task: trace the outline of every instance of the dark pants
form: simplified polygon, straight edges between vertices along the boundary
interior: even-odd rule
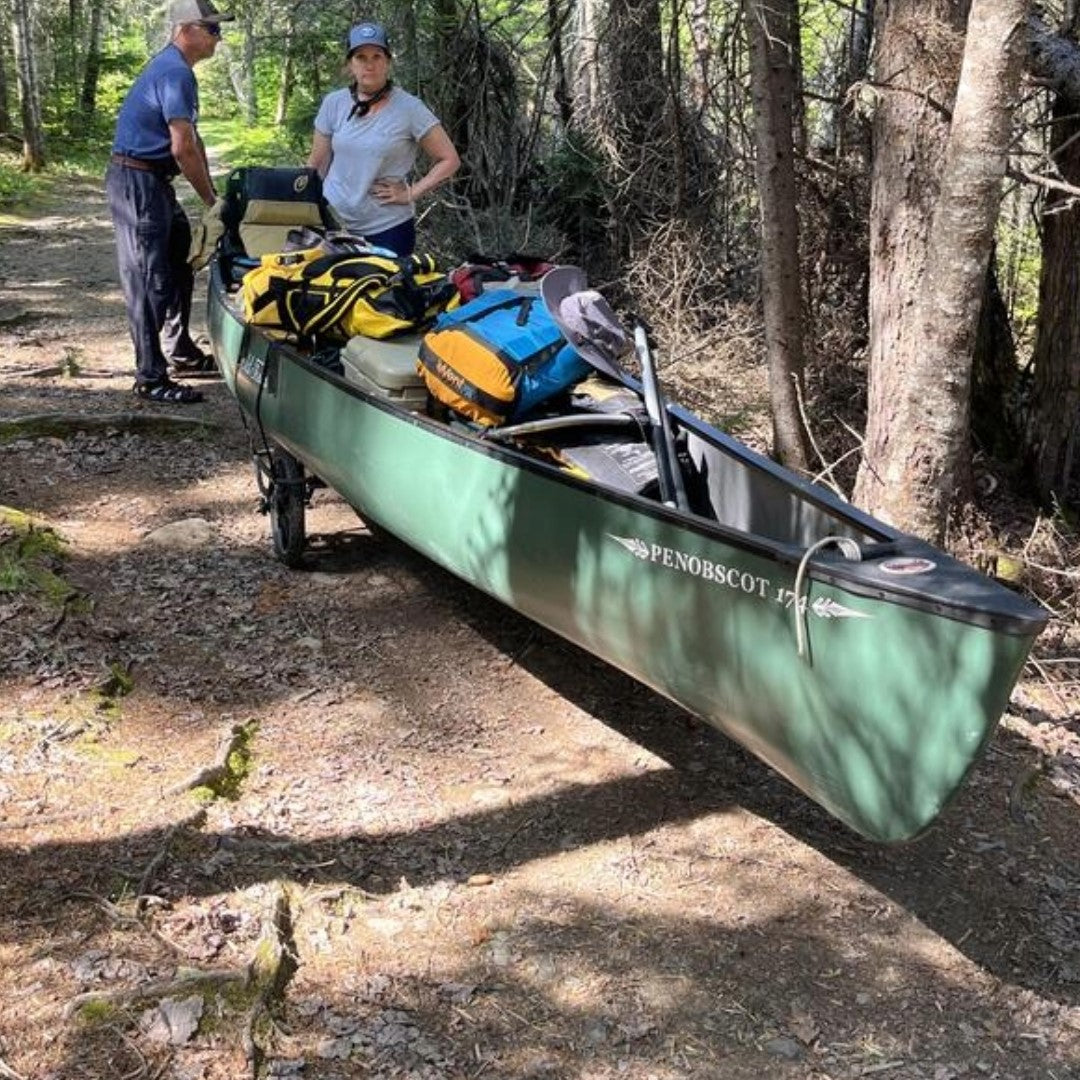
[[[168,177],[111,163],[106,174],[106,190],[116,237],[120,280],[123,291],[136,358],[136,378],[139,383],[156,383],[167,375],[167,359],[190,357],[199,353],[188,332],[194,277],[187,260],[191,239],[190,225]]]
[[[416,235],[415,219],[411,218],[406,221],[381,232],[364,235],[364,239],[370,244],[388,249],[400,257],[411,255],[415,249]]]

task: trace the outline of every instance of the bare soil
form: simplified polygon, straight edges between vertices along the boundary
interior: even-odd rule
[[[4,418],[66,414],[67,425],[0,443],[0,503],[28,511],[66,540],[66,555],[40,555],[71,587],[0,584],[0,1078],[238,1078],[595,1078],[1058,1078],[1080,1076],[1080,727],[1074,624],[1060,621],[1045,637],[995,741],[954,805],[921,841],[895,849],[863,843],[721,735],[366,528],[330,491],[316,493],[309,568],[291,572],[272,559],[239,414],[221,383],[205,380],[206,405],[164,411],[132,400],[131,357],[103,198],[95,184],[70,183],[41,205],[0,220],[0,412]],[[709,384],[760,401],[761,375],[753,366]],[[206,425],[142,431],[132,419],[171,414]],[[194,518],[180,542],[154,530]]]

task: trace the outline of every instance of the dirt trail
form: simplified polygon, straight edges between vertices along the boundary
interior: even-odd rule
[[[1080,1077],[1080,853],[1077,710],[1033,675],[957,804],[922,841],[896,850],[863,844],[736,747],[651,694],[459,584],[391,540],[372,537],[329,492],[317,494],[311,569],[290,573],[271,559],[239,416],[222,386],[206,381],[208,404],[176,414],[207,420],[208,430],[131,433],[125,426],[0,443],[0,502],[38,514],[70,542],[63,572],[78,593],[56,607],[33,593],[0,593],[0,1077],[229,1079],[246,1076],[472,1078],[886,1077],[890,1080]],[[102,195],[93,185],[70,185],[29,216],[0,218],[0,415],[146,413],[130,396],[131,359]],[[153,531],[188,520],[183,547]]]

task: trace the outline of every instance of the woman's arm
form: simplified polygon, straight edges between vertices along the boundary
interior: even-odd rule
[[[308,167],[316,169],[321,177],[325,178],[333,157],[331,137],[315,131],[313,135],[312,146],[307,162]]]
[[[460,166],[460,158],[453,144],[445,130],[440,124],[428,131],[420,141],[420,147],[433,164],[425,176],[409,186],[410,201],[429,193],[456,173]]]
[[[379,202],[385,204],[410,204],[419,197],[432,191],[457,171],[460,166],[460,158],[452,142],[442,126],[438,125],[426,133],[419,143],[420,148],[434,162],[424,177],[410,184],[402,180],[378,180],[372,186],[372,193]]]

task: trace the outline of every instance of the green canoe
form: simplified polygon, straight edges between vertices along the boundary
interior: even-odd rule
[[[316,477],[342,495],[358,512],[454,574],[671,699],[734,738],[858,833],[881,843],[911,839],[935,821],[989,741],[1046,615],[1029,601],[921,541],[903,535],[763,458],[681,409],[669,408],[695,509],[679,511],[635,489],[618,466],[610,474],[575,467],[574,444],[614,460],[641,449],[608,419],[577,416],[547,437],[556,447],[540,454],[535,433],[487,435],[434,418],[402,396],[412,390],[373,384],[347,364],[343,375],[245,324],[235,298],[214,267],[209,294],[209,325],[215,356],[252,434],[280,555],[295,560],[301,541],[305,477]]]

